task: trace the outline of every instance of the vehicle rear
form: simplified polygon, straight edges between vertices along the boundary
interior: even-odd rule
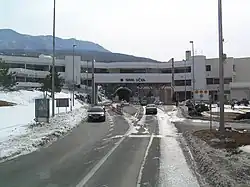
[[[146,106],[146,115],[152,114],[155,115],[157,114],[157,108],[154,104],[150,104]]]
[[[91,107],[88,111],[88,121],[90,122],[95,121],[104,122],[106,119],[105,111],[103,107],[97,106],[93,106],[95,107]]]

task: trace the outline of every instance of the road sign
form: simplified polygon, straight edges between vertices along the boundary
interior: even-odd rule
[[[198,100],[204,101],[208,101],[209,99],[209,91],[207,90],[195,90],[194,93],[194,99],[200,101]]]
[[[50,99],[43,98],[41,99],[35,99],[35,118],[37,122],[49,122],[50,113],[49,100]]]
[[[57,98],[56,101],[56,107],[69,107],[69,98]]]

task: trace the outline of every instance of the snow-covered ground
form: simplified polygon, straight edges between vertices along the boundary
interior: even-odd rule
[[[40,146],[65,133],[80,123],[80,121],[86,116],[87,104],[82,104],[75,99],[75,106],[73,107],[73,111],[70,112],[70,108],[67,109],[63,108],[56,109],[55,113],[56,115],[55,117],[50,119],[50,123],[46,125],[46,123],[41,126],[33,126],[34,122],[35,114],[35,98],[43,98],[43,93],[39,91],[23,91],[7,92],[0,92],[0,100],[11,102],[17,104],[14,106],[0,107],[0,117],[1,121],[0,126],[0,161],[5,159],[10,158],[24,154],[28,153],[35,150]],[[56,93],[55,98],[70,98],[70,93],[65,91],[60,93]],[[52,107],[50,105],[50,112],[52,113],[51,109]]]
[[[159,123],[160,135],[163,135],[163,138],[161,138],[161,168],[160,174],[161,182],[161,186],[178,187],[198,187],[199,183],[193,173],[190,169],[187,163],[181,147],[178,141],[178,135],[177,130],[172,122],[175,121],[182,120],[177,117],[177,111],[173,111],[166,114],[166,113],[161,110],[158,110],[157,118]]]
[[[246,111],[250,111],[250,106],[246,106],[240,105],[241,106],[235,105],[234,109],[235,108],[234,110],[230,108],[232,107],[230,105],[226,105],[224,106],[224,110],[225,112],[240,113],[244,113]],[[220,110],[220,108],[216,105],[212,105],[212,112],[219,112]]]

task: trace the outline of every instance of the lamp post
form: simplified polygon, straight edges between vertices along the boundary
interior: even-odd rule
[[[94,70],[95,66],[94,68],[95,59],[93,59],[92,62],[92,105],[93,107],[96,103],[94,102],[96,101],[95,94],[95,83],[94,74]]]
[[[72,98],[73,105],[74,107],[74,98],[75,84],[75,74],[74,76],[75,70],[75,63],[74,59],[75,55],[75,49],[76,45],[74,43],[73,48],[73,100]]]
[[[55,8],[56,4],[55,0],[54,0],[53,9],[53,50],[52,65],[52,87],[51,91],[52,101],[52,117],[56,116],[55,115]]]
[[[89,83],[88,78],[89,69],[88,62],[90,61],[87,61],[87,65],[86,78],[87,79],[86,82],[86,87],[87,85],[86,90],[88,94],[88,92]]]
[[[190,42],[192,46],[192,57],[193,55],[192,60],[192,77],[193,81],[192,79],[193,86],[192,84],[192,89],[193,95],[192,93],[193,97],[193,103],[195,101],[194,96],[195,87],[195,83],[194,68],[194,41],[190,41]]]
[[[186,102],[187,98],[186,91],[186,60],[182,60],[184,61],[185,73],[184,75],[185,79],[185,96],[184,97]]]
[[[174,58],[171,58],[171,62],[172,68],[171,67],[172,79],[171,84],[173,96],[172,94],[173,97],[175,93],[175,88],[174,90],[175,86],[175,82],[173,81],[175,81],[174,76],[174,70],[175,72],[174,63]],[[176,95],[175,99],[177,99],[177,92]]]
[[[222,0],[218,0],[218,21],[219,39],[219,76],[220,80],[219,85],[220,93],[219,91],[220,109],[220,124],[219,128],[220,132],[224,133],[225,129],[224,120],[224,63],[223,65],[225,58],[224,60],[223,47],[223,35],[222,18]]]

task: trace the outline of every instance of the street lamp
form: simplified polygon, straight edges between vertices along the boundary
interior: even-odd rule
[[[88,78],[89,69],[88,62],[90,61],[87,61],[87,65],[86,78],[87,79],[86,82],[86,87],[87,85],[86,90],[88,94],[88,92],[89,83]]]
[[[187,98],[186,91],[187,93],[186,86],[186,60],[182,60],[184,61],[185,75],[184,73],[185,79],[185,98],[184,96],[186,102]]]
[[[219,94],[220,106],[220,124],[219,128],[220,132],[224,133],[225,132],[224,117],[224,63],[225,57],[223,53],[223,35],[222,18],[222,0],[218,0],[218,21],[219,39],[219,69],[220,87],[219,85],[220,90]]]
[[[193,82],[192,80],[193,83],[193,87],[192,85],[193,89],[192,87],[193,92],[192,96],[193,94],[193,103],[195,101],[194,98],[195,84],[194,68],[194,41],[190,41],[190,42],[192,45],[192,57],[193,55],[192,60],[192,76]]]
[[[54,117],[55,113],[55,8],[56,4],[55,0],[54,0],[53,9],[53,50],[52,65],[52,87],[51,91],[52,101],[52,117]]]
[[[75,55],[75,47],[78,46],[74,44],[73,47],[73,107],[74,105],[74,98],[75,84],[75,74],[74,76],[75,68],[75,63],[74,59]]]

